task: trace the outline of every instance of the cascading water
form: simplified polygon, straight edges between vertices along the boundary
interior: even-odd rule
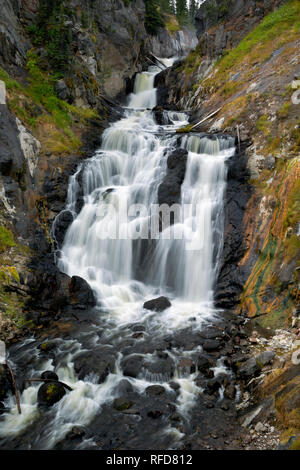
[[[197,373],[180,366],[182,359],[188,359],[201,350],[201,345],[193,349],[162,346],[169,336],[185,330],[193,322],[191,334],[217,316],[213,303],[213,291],[219,267],[223,243],[223,201],[226,184],[226,160],[234,153],[234,142],[231,138],[194,136],[178,137],[173,131],[189,122],[185,113],[165,112],[166,125],[158,126],[151,110],[156,104],[155,75],[161,70],[155,66],[138,75],[123,118],[104,132],[101,147],[90,160],[84,163],[70,180],[67,208],[73,212],[74,220],[67,232],[58,262],[59,269],[70,276],[77,275],[87,280],[97,296],[99,321],[102,326],[100,339],[97,321],[88,331],[80,332],[70,341],[56,340],[56,360],[44,361],[37,350],[33,339],[14,351],[13,362],[24,364],[29,350],[35,359],[28,369],[28,376],[36,376],[41,370],[55,370],[59,377],[74,389],[47,412],[40,425],[37,398],[38,385],[31,385],[21,395],[23,415],[19,416],[11,398],[8,404],[12,411],[5,414],[1,423],[0,438],[13,439],[29,427],[32,437],[26,448],[53,448],[61,442],[74,425],[88,426],[102,416],[104,420],[114,398],[120,396],[121,384],[124,380],[123,360],[137,354],[142,357],[143,365],[137,374],[125,376],[137,398],[144,397],[146,388],[155,383],[162,385],[175,407],[188,422],[188,415],[202,389],[194,381]],[[168,228],[169,238],[164,231],[150,244],[138,238],[140,233],[149,234],[150,207],[157,202],[158,188],[167,170],[167,156],[179,145],[188,150],[186,174],[181,190],[181,221]],[[104,383],[98,383],[97,374],[78,379],[74,367],[77,358],[87,352],[92,357],[96,350],[103,355],[109,353],[114,360],[114,365]],[[182,436],[175,426],[166,424],[154,432],[163,446],[172,447]],[[143,302],[159,295],[166,295],[171,299],[172,306],[159,314],[143,309]],[[81,173],[84,203],[80,212],[76,214],[76,202],[80,190],[78,178]],[[136,324],[145,335],[143,339],[132,340],[131,326]],[[85,440],[75,448],[92,448],[96,445],[93,437]],[[170,385],[170,380],[178,384],[175,390]],[[155,361],[160,360],[160,370]],[[140,270],[141,261],[146,265]]]

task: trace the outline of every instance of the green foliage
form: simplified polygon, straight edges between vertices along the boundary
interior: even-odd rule
[[[221,20],[227,15],[232,5],[232,0],[223,0],[222,3],[216,5],[212,3],[208,2],[205,3],[204,6],[210,19],[214,21]]]
[[[33,37],[33,41],[34,45],[45,45],[51,65],[56,72],[63,72],[66,68],[68,63],[72,38],[72,32],[65,24],[65,19],[70,12],[64,5],[63,0],[39,0],[39,12],[37,22],[29,27],[28,31]],[[83,12],[82,21],[83,27],[87,27],[83,25],[87,20],[86,16]]]
[[[178,21],[180,25],[184,25],[189,23],[189,13],[188,9],[187,0],[176,0],[176,14]]]
[[[2,252],[7,248],[15,246],[14,238],[12,232],[5,227],[1,226],[0,227],[0,252]]]
[[[145,27],[147,32],[151,35],[156,35],[158,32],[159,28],[164,26],[164,22],[160,13],[159,8],[158,0],[145,0],[146,11],[145,14]]]

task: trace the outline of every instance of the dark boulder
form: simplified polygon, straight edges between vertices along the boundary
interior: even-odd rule
[[[41,374],[41,379],[51,380],[56,381],[60,380],[59,379],[56,373],[52,371],[46,371]]]
[[[73,221],[74,218],[72,212],[68,210],[63,210],[57,217],[55,221],[53,229],[54,231],[54,236],[57,243],[59,247],[61,247],[63,243],[67,230]]]
[[[143,362],[143,356],[140,356],[136,355],[123,360],[121,364],[123,368],[123,374],[126,376],[136,378],[139,374],[142,368]]]
[[[168,380],[174,376],[175,369],[175,365],[173,360],[171,357],[167,356],[168,357],[159,357],[155,360],[149,361],[144,363],[144,367],[148,373],[149,373],[153,376],[158,379]]]
[[[116,398],[113,403],[113,408],[117,410],[118,411],[124,411],[132,407],[133,403],[133,402],[123,397],[118,397],[120,398]]]
[[[73,276],[69,285],[69,290],[71,302],[70,303],[74,305],[79,304],[86,306],[94,306],[96,302],[95,301],[95,297],[91,288],[85,280],[78,276]]]
[[[145,302],[143,306],[144,309],[159,312],[161,312],[170,307],[171,305],[170,301],[165,297],[161,296],[161,297]]]
[[[224,391],[224,395],[226,399],[227,398],[233,400],[235,398],[236,394],[236,388],[234,384],[232,383],[228,385],[227,385]]]
[[[39,405],[49,406],[48,407],[53,405],[62,399],[66,393],[64,386],[62,384],[55,382],[48,382],[50,383],[45,383],[39,388],[37,397]]]
[[[221,346],[221,343],[219,341],[215,340],[206,340],[203,345],[203,349],[208,352],[211,352],[219,350]]]
[[[242,366],[238,367],[238,375],[242,378],[247,379],[257,375],[261,370],[261,367],[257,361],[253,356],[252,358],[248,359]]]
[[[207,357],[202,354],[200,354],[197,359],[197,365],[199,372],[204,373],[206,373],[211,366],[211,364]]]
[[[71,430],[71,431],[67,433],[66,438],[67,440],[71,440],[80,439],[85,436],[86,432],[85,429],[79,426],[74,426]]]
[[[157,123],[157,124],[161,125],[166,124],[165,122],[164,115],[164,111],[162,107],[160,106],[156,106],[156,107],[152,109],[152,111],[154,115],[155,119]]]
[[[146,394],[150,396],[159,396],[165,393],[165,391],[166,391],[164,387],[159,385],[153,385],[146,388]]]
[[[114,364],[114,358],[112,357],[103,356],[103,354],[100,350],[100,352],[96,352],[92,355],[88,354],[84,354],[76,358],[74,362],[74,370],[78,375],[78,380],[84,380],[88,375],[93,374],[98,377],[97,383],[100,384],[104,382],[109,374],[113,370]]]

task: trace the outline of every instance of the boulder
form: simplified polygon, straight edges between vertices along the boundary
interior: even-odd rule
[[[166,297],[162,296],[161,297],[145,302],[143,306],[144,309],[159,312],[161,312],[170,307],[171,307],[171,303],[170,302]]]
[[[123,397],[118,397],[120,398],[116,398],[113,403],[113,408],[117,410],[118,411],[123,411],[128,409],[132,407],[133,403],[133,402]]]
[[[39,405],[49,406],[48,407],[52,406],[63,398],[66,393],[64,386],[62,384],[55,382],[48,382],[50,383],[45,383],[39,388],[37,397]]]
[[[136,355],[123,360],[121,364],[123,368],[123,372],[124,376],[126,376],[136,378],[139,374],[141,370],[143,363],[143,356],[140,356]]]
[[[203,349],[208,352],[211,352],[219,350],[221,346],[221,343],[219,341],[215,340],[206,340],[203,345]]]
[[[273,362],[274,356],[275,358],[275,353],[272,351],[264,351],[256,357],[256,359],[261,366],[265,366]]]
[[[69,288],[70,296],[71,300],[71,304],[82,304],[86,306],[95,306],[95,298],[92,290],[87,281],[78,276],[73,276],[70,283]]]
[[[45,379],[49,380],[58,381],[59,379],[56,373],[52,371],[46,371],[41,374],[41,379]]]
[[[157,396],[161,395],[165,393],[165,388],[163,386],[157,385],[153,385],[146,388],[146,394],[150,396]]]
[[[247,379],[256,375],[260,372],[261,368],[257,361],[253,356],[252,358],[248,359],[243,365],[238,368],[238,375],[242,378]]]
[[[100,384],[104,382],[109,374],[113,370],[114,364],[114,359],[111,357],[103,357],[103,353],[99,352],[97,352],[91,356],[90,354],[84,354],[76,358],[74,362],[74,370],[78,375],[78,380],[84,380],[87,375],[93,374],[98,377],[97,383]]]
[[[202,354],[200,354],[197,359],[197,365],[199,372],[204,373],[206,373],[211,366],[210,362],[207,357]]]

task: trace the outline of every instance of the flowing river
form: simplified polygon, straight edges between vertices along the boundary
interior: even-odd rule
[[[133,92],[129,97],[122,119],[114,123],[104,132],[101,147],[92,158],[82,163],[70,180],[67,207],[74,215],[74,220],[67,232],[57,261],[60,270],[70,276],[80,276],[90,284],[97,298],[97,307],[88,313],[71,338],[51,338],[52,345],[51,354],[42,354],[39,342],[32,338],[10,348],[9,358],[13,365],[27,377],[36,377],[46,370],[56,372],[60,380],[73,388],[58,403],[46,410],[39,408],[37,401],[38,382],[27,385],[21,395],[22,416],[18,414],[14,399],[11,395],[4,405],[9,409],[1,418],[0,427],[1,447],[22,449],[179,448],[182,438],[195,430],[195,408],[199,406],[205,382],[197,365],[198,356],[202,353],[201,331],[205,338],[213,337],[213,328],[221,322],[221,315],[214,307],[214,286],[218,275],[223,245],[223,206],[226,187],[227,161],[235,152],[234,139],[225,136],[176,134],[175,130],[188,124],[188,116],[183,112],[163,111],[163,124],[157,124],[152,108],[156,106],[155,76],[162,70],[152,65],[148,71],[137,75]],[[159,187],[168,172],[167,157],[179,147],[188,151],[185,174],[179,203],[180,217],[175,223],[149,237],[152,219],[151,208],[156,206]],[[166,296],[172,305],[161,312],[143,309],[144,302],[160,296]],[[222,358],[217,355],[211,367],[211,375],[230,375]],[[84,430],[80,439],[67,439],[74,426]],[[76,214],[76,204],[81,187],[83,191],[83,204]],[[174,60],[161,59],[168,68]],[[116,405],[116,398],[122,399],[121,408]],[[217,398],[222,400],[222,387]]]

